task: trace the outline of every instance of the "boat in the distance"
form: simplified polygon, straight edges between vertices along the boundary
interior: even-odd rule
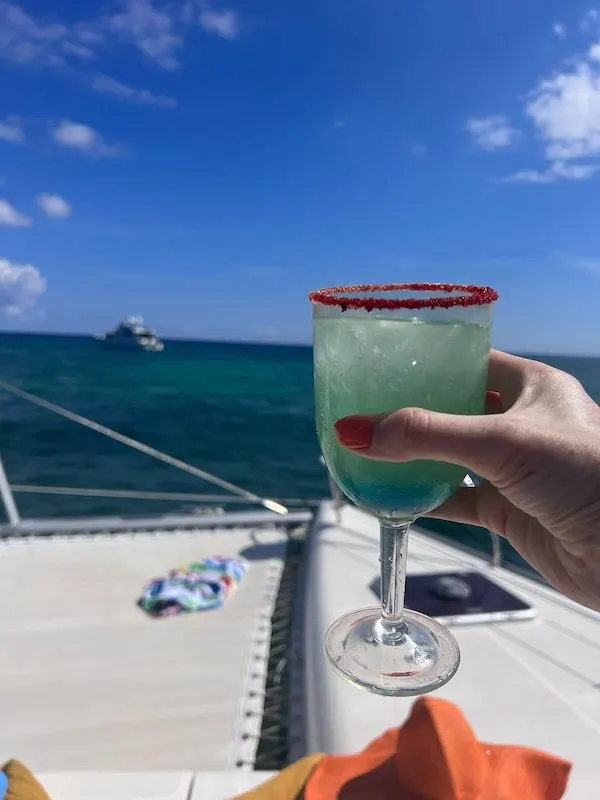
[[[144,326],[142,317],[132,316],[121,321],[115,329],[99,336],[94,337],[103,342],[105,346],[112,349],[133,350],[143,350],[149,352],[162,352],[164,348],[164,343],[156,336],[155,331]]]

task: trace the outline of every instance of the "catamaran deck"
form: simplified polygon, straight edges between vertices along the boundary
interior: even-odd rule
[[[257,522],[204,529],[157,533],[12,539],[0,545],[0,715],[0,760],[17,757],[36,771],[181,771],[233,769],[238,761],[252,762],[260,726],[273,603],[277,593],[287,538],[286,528],[275,514],[245,515]],[[164,619],[150,619],[136,605],[136,600],[147,581],[171,568],[216,554],[247,557],[251,565],[236,593],[217,611]],[[287,517],[285,525],[310,519],[308,512]]]
[[[237,770],[238,764],[252,765],[262,715],[262,694],[269,644],[269,621],[281,571],[288,524],[306,523],[310,515],[304,511],[284,519],[262,514],[205,520],[202,530],[66,537],[11,539],[0,546],[0,596],[4,610],[0,623],[0,758],[19,757],[39,774],[53,800],[159,798],[171,800],[226,800],[266,779],[267,774]],[[532,620],[454,626],[463,657],[457,676],[438,693],[460,706],[481,740],[522,744],[547,750],[575,763],[566,798],[584,800],[595,797],[600,779],[600,615],[582,608],[536,581],[491,565],[416,529],[409,545],[409,572],[436,572],[463,569],[483,571],[537,608],[538,616]],[[323,637],[330,622],[346,611],[377,603],[371,587],[378,574],[378,533],[375,521],[352,507],[344,507],[337,522],[332,504],[325,503],[315,518],[305,551],[304,578],[298,590],[298,610],[303,614],[295,631],[302,672],[296,672],[291,707],[292,759],[314,751],[355,753],[386,728],[403,723],[412,701],[374,696],[355,689],[337,677],[322,654]],[[252,564],[238,591],[220,611],[162,620],[147,619],[134,603],[146,580],[170,567],[216,553],[246,556]]]
[[[436,694],[457,703],[481,740],[499,743],[527,745],[554,753],[575,763],[567,797],[578,800],[590,800],[598,794],[600,774],[600,614],[585,609],[539,583],[501,568],[493,570],[485,560],[471,556],[416,529],[409,540],[408,572],[438,572],[461,569],[482,570],[500,584],[532,604],[539,614],[531,620],[453,626],[461,651],[461,665],[455,677]],[[337,677],[323,657],[322,644],[327,627],[342,613],[378,603],[369,586],[378,574],[379,537],[376,521],[356,509],[345,505],[338,524],[330,504],[323,504],[309,546],[305,625],[305,712],[307,749],[314,752],[350,753],[360,749],[387,728],[403,723],[413,701],[380,697],[357,690]]]

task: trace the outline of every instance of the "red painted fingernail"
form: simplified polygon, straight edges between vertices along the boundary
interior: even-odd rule
[[[364,450],[369,448],[372,443],[374,430],[374,426],[371,418],[364,416],[357,415],[343,418],[337,421],[334,426],[337,438],[340,444],[346,448],[352,450]]]

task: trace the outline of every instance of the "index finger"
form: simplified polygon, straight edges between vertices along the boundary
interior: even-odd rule
[[[488,380],[487,387],[488,391],[498,392],[500,396],[504,410],[508,410],[517,401],[521,394],[531,371],[531,362],[527,359],[492,349],[490,353],[488,365]]]

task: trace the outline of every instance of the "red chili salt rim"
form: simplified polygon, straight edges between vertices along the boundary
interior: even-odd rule
[[[488,305],[498,300],[498,294],[493,288],[470,285],[464,285],[425,283],[419,284],[361,285],[326,288],[312,292],[308,299],[313,303],[329,306],[339,306],[343,312],[349,309],[380,310],[411,309],[409,310],[478,306]],[[441,292],[455,295],[446,297],[403,298],[385,299],[384,294],[397,291],[416,292]],[[361,293],[375,296],[349,297],[348,295]]]

